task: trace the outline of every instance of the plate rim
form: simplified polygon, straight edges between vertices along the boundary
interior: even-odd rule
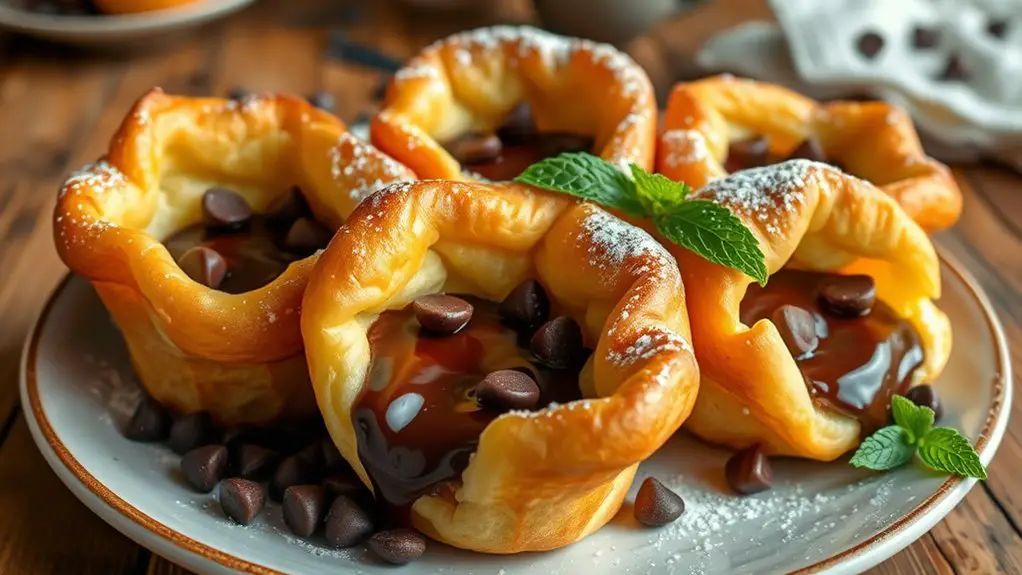
[[[241,9],[251,4],[256,0],[201,0],[194,4],[154,11],[129,14],[93,16],[65,16],[41,15],[13,7],[0,0],[0,27],[27,34],[44,34],[50,37],[72,35],[78,37],[98,38],[110,34],[157,32],[189,25],[197,25]]]
[[[101,504],[143,529],[145,534],[170,543],[185,553],[235,571],[260,575],[287,575],[283,572],[215,548],[171,528],[143,512],[99,482],[74,456],[61,441],[53,429],[42,407],[38,386],[36,365],[42,329],[58,298],[75,274],[68,272],[52,291],[29,332],[22,351],[19,382],[22,405],[32,408],[26,415],[33,438],[39,448],[47,447],[54,457],[45,457],[47,462],[70,490],[82,499],[82,495],[91,495],[95,503]],[[897,539],[911,529],[925,527],[925,533],[948,513],[926,515],[945,506],[950,510],[961,501],[975,483],[975,479],[949,477],[928,497],[910,511],[857,545],[792,572],[787,575],[811,575],[834,569],[866,569],[889,557],[906,546],[899,546]],[[979,304],[994,344],[998,377],[993,381],[992,400],[976,443],[976,449],[985,465],[991,461],[1007,427],[1012,393],[1011,363],[1005,335],[999,319],[984,291],[968,270],[944,249],[937,247],[937,254],[941,263],[963,283],[975,302]],[[100,517],[144,546],[153,545],[150,541],[138,541],[134,535],[124,531],[129,527],[112,523],[98,510],[88,505]],[[88,492],[81,492],[69,483],[71,479],[62,472],[69,472]],[[878,550],[868,558],[866,552]]]

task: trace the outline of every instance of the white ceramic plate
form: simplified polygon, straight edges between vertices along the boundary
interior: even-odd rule
[[[112,46],[120,44],[146,43],[151,42],[159,36],[197,26],[231,13],[251,4],[254,0],[200,0],[196,3],[178,8],[143,13],[123,15],[83,16],[79,17],[39,14],[21,8],[24,0],[0,0],[0,26],[27,35],[59,43],[87,46]]]
[[[841,461],[829,464],[789,460],[775,461],[776,484],[771,491],[744,499],[724,493],[722,470],[727,454],[681,433],[642,467],[639,476],[654,475],[683,495],[688,509],[677,523],[659,530],[639,528],[626,508],[610,525],[582,542],[556,552],[510,556],[486,556],[432,544],[423,559],[403,569],[402,573],[546,573],[550,574],[671,573],[700,575],[743,573],[856,573],[881,562],[929,530],[963,498],[975,482],[937,477],[911,466],[882,476],[856,470]],[[27,341],[23,362],[22,401],[34,437],[45,458],[71,491],[108,523],[151,550],[199,573],[352,573],[394,572],[373,562],[362,549],[337,551],[291,537],[282,523],[280,508],[272,503],[251,527],[239,527],[223,517],[214,495],[195,495],[179,480],[178,458],[163,447],[133,443],[123,438],[118,429],[131,412],[138,392],[124,345],[91,287],[78,277],[59,286]],[[951,317],[957,346],[937,386],[945,404],[945,423],[959,428],[977,443],[982,460],[989,463],[1005,429],[1010,403],[1010,369],[1004,337],[984,295],[958,265],[944,259],[943,268],[944,294],[940,305]]]

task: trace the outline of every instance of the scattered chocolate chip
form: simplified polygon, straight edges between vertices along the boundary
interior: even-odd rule
[[[842,317],[857,317],[866,315],[871,311],[876,299],[876,286],[872,277],[865,275],[850,275],[833,278],[827,281],[820,291],[819,300],[824,310],[834,315]]]
[[[342,495],[337,497],[332,503],[326,520],[325,537],[327,542],[333,547],[344,548],[358,544],[370,537],[374,530],[374,523],[371,516],[351,498]]]
[[[364,495],[370,495],[369,491],[355,473],[351,472],[330,476],[323,480],[322,484],[327,500],[331,501],[337,497],[342,495],[346,496],[359,503],[364,503]]]
[[[187,482],[196,490],[200,492],[208,492],[212,490],[224,475],[228,461],[228,449],[222,445],[206,445],[192,450],[186,453],[181,460],[180,469]]]
[[[253,92],[243,87],[235,87],[228,92],[227,97],[232,100],[242,100],[249,97],[253,95]]]
[[[934,411],[935,415],[935,421],[939,421],[943,415],[943,411],[942,404],[936,392],[932,386],[927,384],[923,384],[911,388],[904,396],[918,406],[927,407]]]
[[[665,486],[657,479],[650,477],[643,481],[636,495],[633,508],[634,517],[642,524],[653,527],[663,526],[673,522],[681,516],[685,508],[684,502],[681,497]]]
[[[280,460],[280,456],[276,451],[254,444],[241,444],[234,451],[233,463],[232,467],[235,473],[244,479],[261,480],[268,478],[274,470]]]
[[[912,44],[914,48],[921,49],[927,49],[936,47],[940,43],[941,37],[941,32],[939,29],[927,28],[920,26],[916,26],[913,30]]]
[[[411,305],[416,318],[420,324],[425,330],[438,334],[454,334],[466,326],[472,318],[473,306],[463,299],[444,294],[432,294],[417,298]]]
[[[307,445],[294,455],[304,460],[314,470],[322,471],[324,467],[324,459],[323,452],[320,440],[315,440]]]
[[[300,537],[309,537],[315,532],[322,521],[325,512],[324,497],[324,490],[318,485],[297,485],[289,487],[284,493],[283,500],[283,515],[285,523],[292,533]]]
[[[266,490],[261,484],[250,480],[239,478],[228,478],[221,483],[219,491],[219,502],[225,514],[234,521],[242,525],[248,525],[259,513],[263,509],[266,499]]]
[[[530,330],[539,326],[548,320],[550,309],[550,305],[548,297],[542,285],[537,280],[529,279],[524,281],[512,290],[509,294],[498,306],[498,315],[506,322],[514,328],[520,330]]]
[[[758,137],[735,141],[730,143],[727,158],[725,162],[725,169],[729,172],[735,172],[750,168],[768,165],[769,141],[766,137]]]
[[[136,408],[124,431],[124,436],[131,440],[142,442],[157,442],[166,440],[169,435],[172,423],[172,418],[168,411],[153,398],[145,396]]]
[[[252,433],[252,429],[241,427],[232,427],[224,430],[220,437],[219,443],[226,445],[232,450],[236,445],[248,440]]]
[[[859,52],[867,59],[873,59],[884,48],[884,39],[880,34],[870,31],[860,35],[856,45]]]
[[[168,444],[175,453],[183,454],[195,448],[216,441],[217,431],[208,412],[197,412],[178,419],[171,427]]]
[[[426,548],[426,539],[417,531],[406,528],[401,528],[379,532],[371,536],[368,542],[368,546],[380,559],[395,565],[404,565],[422,556]]]
[[[284,241],[284,247],[291,252],[311,254],[317,250],[325,248],[332,237],[331,232],[311,218],[303,217],[294,221],[287,234]]]
[[[819,344],[819,340],[816,330],[815,318],[811,312],[796,306],[786,304],[776,309],[772,315],[771,319],[792,355],[796,358],[800,357],[815,350]]]
[[[216,289],[221,285],[227,274],[227,262],[218,252],[211,248],[203,246],[196,246],[187,250],[178,260],[178,265],[183,272],[193,280],[212,289]]]
[[[314,107],[330,112],[334,111],[336,108],[336,98],[329,92],[321,90],[308,95],[306,99]]]
[[[966,80],[970,75],[967,65],[963,57],[957,53],[953,53],[949,55],[944,68],[937,78],[946,81],[955,81]]]
[[[532,115],[531,106],[527,103],[523,102],[513,109],[496,132],[501,141],[506,144],[517,145],[527,143],[535,139],[537,133]]]
[[[349,467],[347,462],[340,453],[338,449],[331,439],[328,437],[321,440],[320,447],[322,454],[323,467],[326,471],[335,472]]]
[[[552,133],[541,133],[537,142],[537,150],[540,156],[547,158],[556,156],[563,153],[576,152],[587,152],[591,150],[596,142],[593,137],[575,134],[550,132]]]
[[[314,482],[316,473],[309,463],[295,454],[284,459],[280,464],[275,471],[271,482],[270,491],[270,497],[275,500],[280,500],[287,488],[295,485],[306,484]]]
[[[281,201],[268,215],[268,223],[277,229],[289,229],[295,221],[304,216],[309,216],[311,213],[305,197],[297,186],[293,186]]]
[[[454,158],[464,165],[470,165],[491,162],[500,157],[503,147],[501,140],[494,134],[485,134],[473,133],[464,135],[449,142],[445,146]]]
[[[807,138],[801,142],[799,146],[789,155],[789,159],[806,159],[811,161],[826,162],[827,158],[822,148],[817,140],[813,138]]]
[[[761,492],[770,488],[772,481],[772,469],[768,459],[758,444],[751,447],[735,452],[727,462],[725,468],[725,474],[728,484],[737,492],[744,495],[749,495]]]
[[[486,409],[499,412],[503,412],[511,410],[526,410],[534,408],[540,399],[540,389],[533,377],[517,370],[510,369],[491,372],[476,386],[476,399],[480,406]]]
[[[206,191],[202,198],[203,223],[211,230],[225,231],[241,229],[251,219],[252,210],[245,198],[233,191],[223,188],[213,188]]]
[[[1009,22],[1005,19],[994,19],[987,23],[986,31],[992,36],[999,39],[1003,39],[1007,34],[1009,27]]]
[[[564,369],[574,364],[583,352],[583,336],[580,326],[571,318],[564,315],[547,322],[540,327],[533,336],[530,342],[530,349],[540,364],[556,369]]]

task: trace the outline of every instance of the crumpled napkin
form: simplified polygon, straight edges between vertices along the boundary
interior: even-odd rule
[[[786,86],[816,98],[827,99],[867,93],[899,105],[911,114],[930,154],[947,161],[972,161],[982,156],[995,157],[1022,172],[1022,0],[770,0],[779,24],[751,23],[728,30],[712,38],[697,56],[697,63],[704,68],[731,71]]]

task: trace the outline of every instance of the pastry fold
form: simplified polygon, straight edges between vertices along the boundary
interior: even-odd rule
[[[463,293],[498,302],[527,277],[542,282],[557,312],[570,315],[581,324],[587,346],[596,349],[579,375],[584,399],[534,412],[508,412],[490,422],[479,439],[478,448],[459,481],[416,499],[411,508],[412,524],[427,535],[453,546],[491,553],[549,550],[575,542],[604,525],[619,509],[639,463],[664,443],[686,419],[696,398],[699,374],[691,349],[684,291],[675,261],[651,236],[596,207],[521,185],[427,181],[393,186],[364,202],[335,236],[313,270],[303,304],[302,328],[310,370],[319,405],[334,442],[367,484],[372,485],[359,458],[352,408],[364,386],[372,356],[366,331],[383,310],[402,308],[418,296],[438,292]]]
[[[467,179],[459,163],[439,143],[466,133],[494,131],[520,102],[529,102],[539,132],[562,132],[593,136],[598,156],[625,167],[631,162],[651,170],[656,146],[657,112],[654,90],[644,71],[631,58],[609,45],[554,35],[534,28],[499,26],[465,32],[434,43],[407,62],[390,83],[381,112],[371,122],[372,143],[411,168],[420,178]]]
[[[236,101],[168,96],[156,88],[135,104],[112,140],[106,156],[71,176],[62,186],[54,215],[54,237],[58,253],[71,270],[90,280],[123,333],[140,381],[154,398],[180,413],[208,410],[221,424],[259,424],[315,412],[315,403],[308,380],[299,325],[300,303],[315,256],[293,263],[274,282],[250,292],[232,295],[209,288],[187,277],[160,241],[174,232],[201,220],[200,199],[207,188],[227,186],[245,197],[256,213],[269,211],[296,185],[301,187],[317,220],[335,229],[364,196],[386,183],[414,178],[408,169],[348,134],[343,122],[299,99],[282,96],[259,96]]]
[[[723,165],[728,153],[729,141],[764,135],[768,138],[771,156],[787,157],[805,138],[814,137],[828,157],[849,173],[871,182],[897,201],[918,224],[929,232],[948,228],[958,219],[962,208],[961,194],[948,168],[925,154],[909,117],[904,111],[887,103],[842,101],[823,104],[776,85],[723,75],[675,86],[668,103],[657,155],[657,170],[675,181],[685,181],[696,189],[727,174]]]
[[[826,164],[804,160],[790,160],[780,164],[741,171],[708,184],[691,197],[725,205],[755,234],[771,274],[785,267],[807,270],[870,275],[876,280],[877,297],[916,329],[926,358],[915,372],[912,385],[933,380],[942,370],[950,353],[951,331],[949,320],[934,304],[941,290],[939,261],[930,240],[893,199],[865,181],[855,179]],[[859,444],[861,424],[852,417],[815,405],[804,378],[775,325],[768,318],[747,326],[740,321],[740,303],[753,279],[743,273],[707,261],[679,247],[673,246],[687,289],[694,346],[702,374],[699,399],[685,427],[706,440],[738,448],[762,443],[769,453],[830,461]]]

